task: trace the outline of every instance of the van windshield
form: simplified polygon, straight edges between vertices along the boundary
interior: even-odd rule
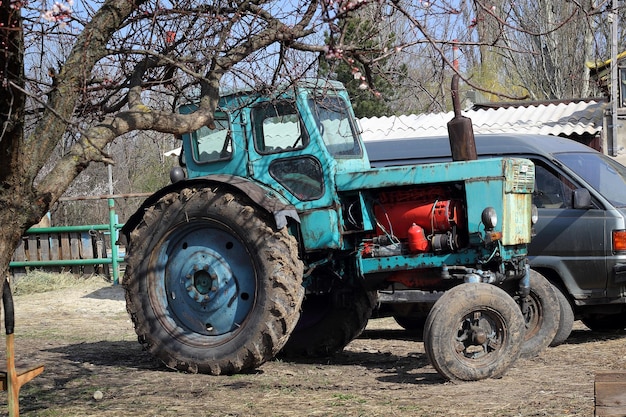
[[[554,155],[558,160],[582,177],[597,191],[601,194],[616,207],[626,207],[626,167],[609,157],[599,153],[563,153]]]

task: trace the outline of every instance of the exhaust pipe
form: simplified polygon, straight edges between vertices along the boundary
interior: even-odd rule
[[[472,124],[471,119],[461,115],[461,110],[458,86],[459,74],[454,74],[452,78],[451,88],[454,113],[454,117],[447,125],[449,136],[450,147],[453,161],[468,161],[477,159],[477,154]]]

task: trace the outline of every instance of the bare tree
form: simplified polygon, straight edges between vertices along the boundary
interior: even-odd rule
[[[74,180],[91,162],[114,163],[105,148],[111,141],[133,131],[152,131],[178,135],[212,124],[221,87],[242,88],[293,81],[304,75],[316,75],[319,55],[362,65],[365,86],[375,91],[376,72],[389,70],[390,66],[375,65],[379,62],[420,63],[414,73],[423,75],[412,82],[413,103],[421,101],[420,109],[436,109],[435,103],[444,102],[448,76],[455,71],[463,73],[464,69],[453,69],[451,49],[456,45],[469,57],[476,47],[494,44],[493,40],[476,37],[466,21],[488,15],[499,23],[496,35],[515,29],[505,17],[497,14],[477,0],[443,1],[300,0],[284,1],[244,0],[169,0],[150,2],[143,0],[103,0],[85,3],[80,10],[69,0],[60,0],[48,10],[41,10],[41,3],[16,0],[0,0],[0,40],[3,65],[0,69],[0,112],[2,119],[0,134],[0,219],[4,230],[0,237],[0,276],[5,277],[14,250],[24,230],[37,222],[63,194]],[[371,2],[377,6],[367,14],[385,27],[379,33],[385,41],[379,49],[356,39],[345,42],[342,22]],[[199,99],[198,111],[183,115],[175,112],[177,105]],[[540,36],[541,29],[525,29],[529,35]]]
[[[135,130],[153,130],[177,135],[211,124],[219,95],[220,82],[227,73],[234,82],[255,82],[248,74],[260,74],[254,64],[265,59],[276,60],[281,50],[319,31],[318,2],[303,2],[287,12],[281,12],[274,3],[262,2],[215,2],[210,4],[188,1],[167,4],[143,1],[105,0],[97,10],[74,11],[68,2],[42,15],[48,22],[40,23],[38,12],[19,2],[3,1],[0,6],[0,16],[4,24],[0,32],[6,64],[0,73],[3,91],[0,106],[3,122],[0,148],[3,159],[0,170],[0,218],[4,223],[4,232],[0,238],[0,273],[5,276],[9,261],[23,231],[38,221],[74,180],[92,162],[113,163],[104,147],[115,138]],[[25,52],[39,54],[41,63],[49,65],[48,78],[35,78],[44,74],[39,70],[24,76]],[[198,110],[189,116],[172,112],[180,98],[201,97]],[[65,148],[63,154],[45,176],[38,175],[57,147]],[[145,104],[152,93],[164,96],[159,107],[150,107]],[[272,67],[286,79],[292,69],[282,64]],[[25,131],[27,96],[33,127]],[[322,51],[322,47],[303,45],[302,49]],[[70,38],[72,47],[68,51],[66,45]],[[41,47],[35,43],[34,39],[41,39]]]

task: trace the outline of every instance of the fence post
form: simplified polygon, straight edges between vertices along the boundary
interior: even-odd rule
[[[111,264],[113,272],[113,284],[118,286],[119,282],[119,276],[118,253],[118,247],[117,243],[118,239],[118,232],[116,226],[116,219],[114,205],[114,201],[113,197],[108,199],[109,213],[109,228],[111,240],[111,256],[112,262]]]

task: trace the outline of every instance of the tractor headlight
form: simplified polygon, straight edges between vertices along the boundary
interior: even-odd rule
[[[539,218],[537,205],[533,204],[532,203],[531,214],[531,224],[534,225],[536,224]]]
[[[487,230],[492,230],[496,227],[498,219],[497,218],[496,210],[492,207],[488,207],[483,210],[481,217],[482,222]]]

